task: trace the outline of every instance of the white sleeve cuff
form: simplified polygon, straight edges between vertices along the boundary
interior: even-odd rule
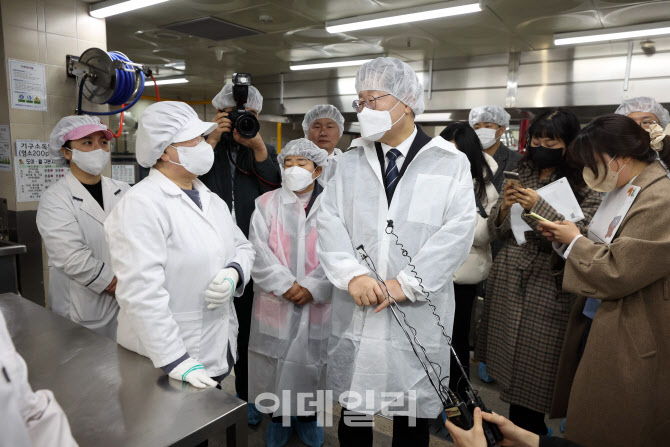
[[[396,278],[398,281],[404,294],[406,295],[409,300],[413,302],[420,301],[426,301],[426,298],[422,292],[419,282],[417,279],[408,275],[403,271],[401,271]]]
[[[582,235],[580,234],[581,235],[577,235],[568,246],[564,253],[562,254],[563,258],[567,260],[568,257],[575,243]]]

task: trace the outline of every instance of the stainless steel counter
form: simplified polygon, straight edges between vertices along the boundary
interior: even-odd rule
[[[246,403],[220,390],[214,389],[199,390],[168,378],[161,370],[154,368],[149,359],[120,347],[114,342],[14,294],[0,294],[0,310],[4,315],[17,350],[24,358],[28,366],[30,383],[34,389],[50,389],[66,413],[75,438],[82,447],[129,446],[184,446],[195,445],[214,435],[225,437],[229,446],[247,446],[247,416]]]

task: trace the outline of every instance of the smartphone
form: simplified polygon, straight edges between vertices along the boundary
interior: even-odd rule
[[[552,223],[549,220],[535,213],[529,212],[531,213],[524,213],[524,216],[527,217],[531,218],[539,222],[545,222]]]
[[[520,178],[519,173],[517,172],[508,171],[504,171],[504,177],[508,183],[518,188],[523,188]]]

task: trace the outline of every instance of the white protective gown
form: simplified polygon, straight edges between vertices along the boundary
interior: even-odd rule
[[[51,391],[47,390],[33,391],[28,381],[28,373],[26,363],[16,351],[3,315],[0,311],[0,446],[23,447],[45,447],[50,446],[65,447],[78,446],[73,438],[67,418]]]
[[[227,350],[230,344],[231,354],[236,357],[238,324],[232,300],[215,309],[208,309],[204,294],[217,272],[234,262],[241,266],[245,283],[249,281],[254,255],[253,247],[234,223],[227,205],[198,180],[193,181],[194,188],[199,191],[202,210],[174,183],[157,170],[151,169],[149,176],[136,185],[117,206],[105,224],[106,235],[110,245],[112,264],[118,279],[116,295],[121,308],[118,319],[118,343],[128,349],[149,357],[157,368],[178,360],[187,352],[190,357],[202,363],[211,378],[227,373],[233,365],[227,363]],[[235,296],[241,296],[244,286],[236,288]]]
[[[320,205],[322,194],[316,197],[308,215],[294,192],[285,187],[269,192],[256,199],[256,209],[251,220],[250,239],[256,251],[256,256],[252,272],[255,294],[252,314],[249,350],[249,398],[252,403],[260,393],[270,392],[281,398],[284,391],[290,391],[290,403],[281,399],[281,406],[273,415],[297,415],[297,393],[309,393],[308,404],[317,401],[316,389],[323,389],[325,374],[324,366],[327,359],[327,346],[330,333],[330,303],[333,288],[319,263],[316,252],[317,237],[316,218]],[[294,280],[309,290],[315,301],[300,307],[281,296],[292,287]]]
[[[337,160],[338,156],[342,155],[344,153],[339,148],[335,148],[332,154],[328,155],[328,163],[324,169],[322,175],[317,179],[321,184],[325,186],[332,177],[334,176],[337,164]]]
[[[48,307],[56,313],[112,339],[116,339],[116,321],[119,308],[114,297],[104,291],[115,277],[111,267],[108,245],[104,233],[104,223],[111,211],[130,187],[127,183],[102,176],[102,186],[104,210],[72,173],[68,173],[65,178],[52,186],[43,194],[39,204],[36,221],[49,258],[49,294]]]
[[[355,399],[348,399],[347,409],[363,413],[377,413],[393,399],[381,393],[402,393],[410,408],[413,404],[412,393],[416,395],[416,416],[421,418],[436,417],[442,409],[441,402],[389,308],[375,315],[373,306],[357,306],[347,291],[350,280],[356,276],[371,273],[355,249],[362,243],[383,279],[397,279],[408,286],[416,300],[401,302],[400,306],[432,360],[440,365],[442,377],[449,376],[450,351],[427,302],[421,300],[420,287],[392,235],[386,234],[387,220],[393,220],[395,233],[410,256],[448,334],[452,331],[454,310],[453,275],[466,258],[472,246],[476,211],[472,181],[466,156],[457,150],[454,145],[438,137],[422,147],[398,183],[389,208],[387,204],[380,163],[373,143],[357,140],[362,146],[338,156],[338,169],[324,191],[318,221],[318,254],[325,271],[335,287],[332,303],[332,330],[328,350],[328,389],[333,389],[335,401],[348,391],[357,393],[358,406]]]

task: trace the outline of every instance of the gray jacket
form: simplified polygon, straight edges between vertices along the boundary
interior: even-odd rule
[[[497,190],[502,196],[502,189],[504,181],[504,171],[512,171],[516,169],[519,162],[523,156],[522,154],[511,150],[503,144],[501,142],[500,146],[493,157],[498,165],[498,169],[493,178],[493,183]]]

